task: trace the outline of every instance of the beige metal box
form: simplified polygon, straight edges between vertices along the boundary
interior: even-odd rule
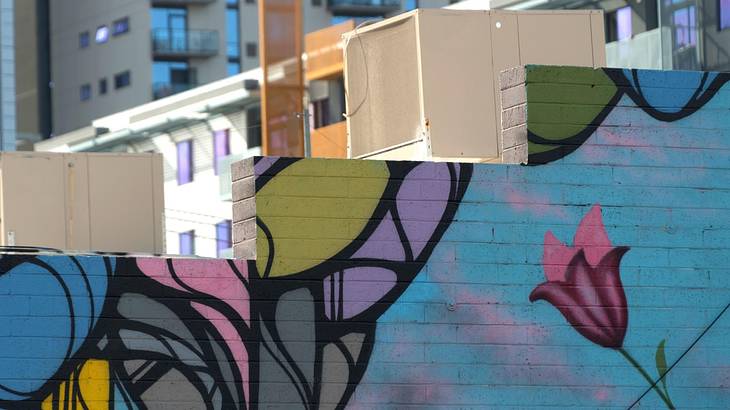
[[[163,253],[163,183],[162,156],[158,154],[64,153],[28,152],[2,152],[0,156],[0,244],[4,246],[33,246],[67,250]]]
[[[501,70],[527,64],[539,64],[601,67],[605,65],[605,52],[603,14],[601,10],[559,11],[476,11],[433,9],[420,9],[345,33],[345,73],[348,138],[348,157],[353,158],[483,161],[496,160],[500,157],[499,135],[500,123],[499,88],[498,81]]]

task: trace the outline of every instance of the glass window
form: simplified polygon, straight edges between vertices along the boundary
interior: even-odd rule
[[[99,80],[99,94],[102,95],[107,93],[107,89],[108,87],[106,78],[103,78]]]
[[[730,0],[718,0],[719,18],[719,30],[723,30],[730,27]]]
[[[152,29],[155,30],[159,29],[176,30],[187,30],[187,10],[184,8],[160,7],[156,7],[151,9],[152,20]]]
[[[241,66],[240,62],[236,61],[229,61],[227,64],[227,72],[229,76],[237,74],[241,72]]]
[[[632,10],[630,6],[626,6],[617,10],[616,12],[617,38],[620,42],[620,40],[630,39],[632,36]]]
[[[195,233],[194,229],[189,231],[179,233],[179,254],[184,255],[193,255],[195,251]]]
[[[193,181],[193,151],[192,140],[185,140],[177,143],[177,181],[179,185],[185,184]]]
[[[80,87],[80,97],[81,101],[86,101],[90,99],[91,97],[91,85],[89,84],[85,84]]]
[[[246,53],[247,57],[251,57],[253,58],[257,57],[257,44],[253,42],[249,42],[247,43],[246,44]]]
[[[259,106],[245,110],[246,112],[247,148],[257,147],[261,146],[262,135],[261,126],[261,112]]]
[[[105,25],[103,25],[98,27],[96,31],[95,38],[96,43],[100,44],[105,43],[108,41],[109,37],[109,28]]]
[[[113,22],[113,30],[112,34],[115,36],[123,34],[128,32],[129,30],[129,19],[128,17],[124,17]]]
[[[231,220],[226,220],[216,224],[216,234],[217,252],[217,256],[220,257],[222,252],[231,248],[232,244],[232,239]]]
[[[227,47],[227,57],[240,57],[239,24],[239,10],[236,8],[228,8],[226,11],[226,25]]]
[[[695,46],[697,43],[696,22],[695,18],[696,18],[695,6],[690,6],[675,10],[672,14],[672,18],[674,26],[674,48],[677,49],[688,46]]]
[[[222,158],[230,154],[230,147],[229,130],[227,129],[225,130],[215,131],[213,136],[214,138],[213,144],[214,146],[214,159],[213,164],[215,176],[219,174],[219,163]]]
[[[81,48],[85,48],[89,46],[90,42],[90,36],[88,31],[86,31],[79,34],[79,47]]]
[[[118,89],[129,86],[131,83],[131,72],[129,71],[124,71],[126,72],[119,73],[115,75],[114,79],[115,85],[115,89]]]
[[[238,6],[238,0],[227,0],[226,3],[229,6]]]

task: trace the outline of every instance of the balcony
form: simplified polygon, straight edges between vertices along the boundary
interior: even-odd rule
[[[158,6],[177,7],[191,5],[203,5],[213,3],[217,0],[151,0],[151,4],[156,7]]]
[[[152,31],[152,49],[154,57],[163,58],[173,58],[208,57],[217,55],[219,50],[218,32],[214,30],[177,30],[161,28]]]
[[[336,15],[359,16],[382,16],[400,10],[400,0],[328,0],[328,7],[331,12]]]
[[[198,84],[191,82],[186,83],[180,82],[176,83],[166,82],[157,82],[152,85],[153,97],[155,100],[159,99],[195,88]]]

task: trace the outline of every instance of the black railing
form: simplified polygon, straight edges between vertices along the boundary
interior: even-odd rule
[[[197,86],[197,84],[190,82],[186,83],[180,82],[157,82],[152,85],[153,96],[154,100],[162,98],[185,91],[193,88]]]
[[[359,15],[381,15],[395,11],[401,8],[400,0],[328,0],[328,6],[331,11],[338,14]]]
[[[152,48],[154,55],[169,56],[212,56],[217,54],[219,49],[218,32],[214,30],[193,30],[171,29],[160,28],[152,31]]]

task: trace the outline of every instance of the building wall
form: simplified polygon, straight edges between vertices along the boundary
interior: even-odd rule
[[[87,125],[94,119],[150,101],[152,97],[152,73],[149,0],[122,0],[114,2],[114,7],[110,7],[110,3],[93,0],[74,0],[71,5],[67,2],[50,2],[50,15],[52,103],[54,134],[58,135]],[[130,20],[130,31],[117,37],[111,36],[106,44],[98,44],[93,40],[97,27],[106,25],[111,28],[112,21],[128,16]],[[127,70],[131,71],[131,85],[118,90],[114,90],[114,75]],[[89,30],[91,42],[87,48],[79,48],[79,33]],[[80,101],[80,86],[89,83],[92,91],[90,100]],[[107,95],[99,95],[99,81],[103,77],[109,82]]]
[[[246,110],[241,110],[190,126],[181,128],[119,148],[134,152],[158,151],[163,154],[165,207],[166,254],[180,254],[180,233],[194,231],[195,238],[194,255],[209,257],[216,257],[217,250],[216,223],[232,220],[232,205],[230,199],[222,198],[219,178],[221,174],[216,175],[213,166],[213,135],[215,131],[229,130],[230,153],[242,157],[260,153],[255,146],[249,147],[247,141],[248,131],[257,128],[261,124],[247,124]],[[193,165],[194,173],[192,182],[180,185],[177,180],[177,143],[186,140],[193,140]]]
[[[240,261],[31,254],[2,258],[0,332],[5,364],[0,369],[2,407],[21,408],[20,400],[45,401],[50,409],[53,400],[141,401],[148,407],[197,407],[208,401],[215,408],[432,408],[625,408],[629,407],[723,409],[728,401],[730,277],[727,273],[729,118],[720,114],[730,108],[728,74],[531,67],[505,80],[526,85],[528,139],[562,150],[540,158],[534,146],[530,154],[535,166],[309,159],[261,158],[238,163],[233,170],[255,190],[256,260]],[[252,208],[237,207],[233,218],[248,217]],[[242,189],[236,200],[251,194]]]

